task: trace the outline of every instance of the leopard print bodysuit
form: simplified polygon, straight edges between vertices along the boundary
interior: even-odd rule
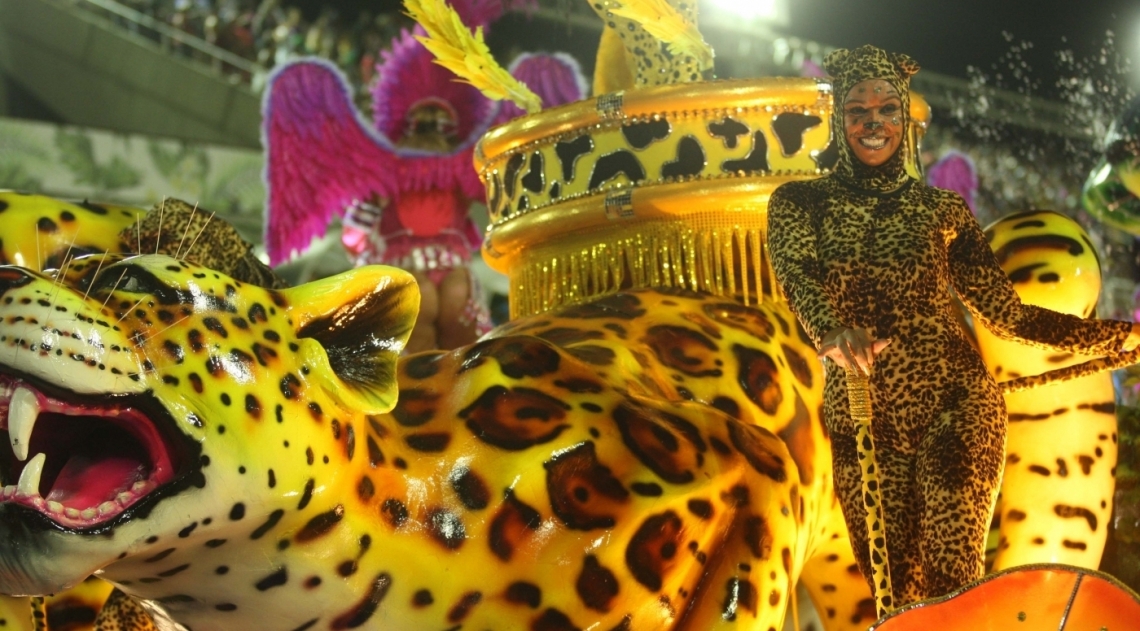
[[[839,140],[840,162],[834,174],[815,181],[787,183],[770,199],[768,242],[776,274],[790,305],[818,348],[823,335],[837,326],[868,329],[872,339],[889,339],[893,342],[877,357],[871,378],[874,441],[885,510],[889,564],[896,606],[948,593],[983,575],[984,544],[1003,470],[1007,419],[1004,399],[957,318],[953,290],[976,320],[1003,338],[1084,354],[1107,354],[1119,350],[1130,331],[1130,323],[1088,320],[1022,304],[995,258],[969,208],[957,194],[927,186],[905,175],[902,149],[879,168],[858,164],[846,142]],[[833,442],[835,482],[858,562],[865,578],[871,575],[854,425],[849,414],[844,370],[827,361],[824,415]],[[898,77],[881,67],[858,79],[833,68],[831,73],[850,80],[837,80],[836,99],[862,78]],[[906,95],[906,74],[898,92]]]

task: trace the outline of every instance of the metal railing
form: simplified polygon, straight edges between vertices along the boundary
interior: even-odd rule
[[[249,84],[257,77],[264,75],[268,71],[255,61],[240,56],[162,21],[112,0],[64,0],[64,4],[104,18],[124,28],[134,34],[157,43],[162,50],[172,54],[177,54],[210,67],[215,72],[231,81]]]

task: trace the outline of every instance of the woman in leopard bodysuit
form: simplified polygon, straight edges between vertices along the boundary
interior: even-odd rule
[[[836,99],[833,129],[844,132],[839,161],[831,176],[782,185],[770,199],[768,243],[775,271],[792,308],[826,360],[825,420],[833,442],[835,483],[861,570],[869,580],[871,573],[854,426],[848,410],[845,369],[871,372],[873,435],[880,478],[894,606],[946,594],[983,575],[985,540],[1002,476],[1007,419],[1004,399],[956,317],[953,290],[977,321],[1007,339],[1089,355],[1114,354],[1140,343],[1140,327],[1125,322],[1086,320],[1022,304],[995,258],[969,208],[958,194],[924,185],[906,174],[902,141],[909,125],[909,77],[919,69],[909,57],[868,46],[833,52],[825,61]]]

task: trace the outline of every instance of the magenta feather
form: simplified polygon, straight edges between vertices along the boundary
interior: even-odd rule
[[[437,99],[450,104],[456,116],[456,137],[466,139],[497,112],[498,105],[486,97],[475,87],[458,81],[455,74],[434,62],[434,56],[413,36],[425,34],[419,25],[411,32],[404,31],[393,42],[391,50],[382,52],[382,61],[377,67],[379,78],[373,85],[373,118],[378,129],[391,139],[401,138],[406,129],[408,112],[426,99]]]
[[[544,109],[577,101],[585,98],[587,93],[586,82],[578,62],[566,53],[523,53],[516,58],[510,68],[510,73],[540,97]],[[522,109],[510,102],[504,102],[496,123],[500,124],[525,113]]]
[[[978,186],[978,179],[976,167],[970,157],[960,152],[951,150],[927,169],[926,177],[927,185],[956,192],[964,199],[973,212],[976,208],[976,193]]]
[[[277,264],[308,248],[314,237],[324,234],[329,222],[355,201],[377,196],[397,201],[402,192],[438,189],[458,189],[468,198],[483,199],[483,188],[472,165],[472,148],[475,140],[485,131],[491,119],[472,125],[470,136],[454,151],[446,154],[400,148],[362,119],[352,101],[348,82],[336,67],[324,60],[312,59],[288,63],[271,74],[264,101],[263,143],[267,154],[265,172],[268,194],[265,241],[271,264]]]

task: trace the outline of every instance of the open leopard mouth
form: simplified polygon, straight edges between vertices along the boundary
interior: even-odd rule
[[[28,507],[64,528],[80,529],[102,525],[115,520],[165,485],[180,477],[181,463],[188,462],[188,449],[166,435],[161,424],[139,409],[147,405],[137,397],[107,397],[98,402],[61,392],[45,393],[46,387],[36,387],[30,381],[0,374],[0,438],[7,438],[11,449],[0,448],[0,502]]]

